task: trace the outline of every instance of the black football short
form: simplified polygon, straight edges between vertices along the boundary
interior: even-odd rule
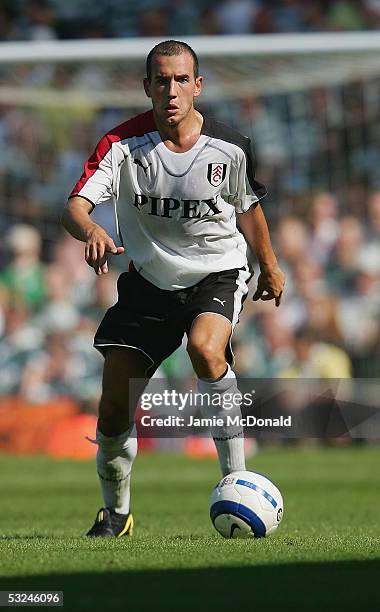
[[[108,309],[95,335],[94,346],[104,355],[108,346],[120,346],[138,349],[146,355],[152,363],[146,374],[151,376],[165,358],[172,354],[182,343],[184,333],[188,335],[195,318],[203,313],[216,313],[228,319],[231,323],[233,330],[238,320],[243,303],[248,291],[247,283],[253,274],[246,267],[211,273],[194,286],[185,289],[171,291],[158,288],[145,279],[133,268],[128,272],[122,273],[118,279],[118,302]],[[233,355],[229,341],[226,351],[227,363],[233,365]]]

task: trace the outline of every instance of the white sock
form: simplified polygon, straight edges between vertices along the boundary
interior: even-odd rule
[[[203,418],[211,418],[214,416],[218,418],[222,418],[225,422],[223,426],[210,427],[210,431],[215,443],[219,459],[222,474],[225,475],[235,471],[245,470],[244,441],[243,429],[240,425],[236,426],[228,426],[225,420],[227,414],[233,417],[241,417],[240,403],[235,404],[231,409],[227,410],[223,408],[223,395],[225,398],[225,404],[230,405],[232,395],[238,398],[239,391],[237,387],[235,375],[228,364],[227,371],[223,377],[214,381],[202,379],[198,379],[198,393],[207,393],[211,398],[215,398],[217,394],[221,395],[220,401],[217,406],[210,402],[200,402],[200,409]]]
[[[130,482],[132,465],[137,453],[137,438],[135,426],[120,435],[108,437],[104,435],[97,427],[96,437],[96,441],[98,445],[97,458],[96,457],[97,468],[105,506],[112,509],[117,513],[128,514],[130,507]]]

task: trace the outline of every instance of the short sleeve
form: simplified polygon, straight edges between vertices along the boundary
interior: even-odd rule
[[[99,142],[90,158],[86,161],[82,175],[74,187],[69,197],[80,196],[88,200],[95,206],[112,198],[114,181],[112,159],[112,142],[107,134]]]
[[[251,206],[255,204],[266,195],[267,191],[264,185],[256,180],[255,176],[256,164],[251,142],[248,138],[244,138],[244,144],[241,148],[242,154],[239,159],[238,163],[231,168],[230,187],[230,192],[228,196],[229,203],[234,205],[237,213],[243,213],[248,211]]]

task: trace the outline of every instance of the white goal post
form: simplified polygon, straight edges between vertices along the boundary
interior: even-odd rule
[[[202,70],[209,78],[204,94],[204,100],[233,99],[252,94],[265,95],[295,91],[313,87],[348,82],[380,75],[380,32],[358,32],[354,33],[328,33],[233,36],[199,36],[184,38],[199,55]],[[162,39],[153,38],[133,38],[129,39],[115,39],[32,42],[9,42],[1,44],[0,63],[1,82],[0,89],[0,104],[24,104],[32,106],[49,105],[76,105],[87,102],[98,107],[109,106],[131,108],[142,105],[145,101],[141,86],[145,58],[150,49]],[[112,79],[112,86],[106,91],[100,87],[88,87],[86,78],[81,85],[80,79],[67,80],[64,87],[59,87],[51,73],[45,72],[45,78],[30,79],[28,69],[39,65],[41,74],[43,65],[65,66],[68,72],[84,65],[104,71],[111,70],[126,78]],[[24,70],[17,74],[15,66],[22,66]]]

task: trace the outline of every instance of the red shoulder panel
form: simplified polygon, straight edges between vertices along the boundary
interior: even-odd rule
[[[85,164],[83,173],[79,180],[74,187],[69,197],[72,197],[78,194],[92,175],[96,172],[100,164],[111,148],[113,143],[136,136],[142,136],[146,133],[157,130],[152,109],[126,121],[111,130],[101,138],[94,152]]]

